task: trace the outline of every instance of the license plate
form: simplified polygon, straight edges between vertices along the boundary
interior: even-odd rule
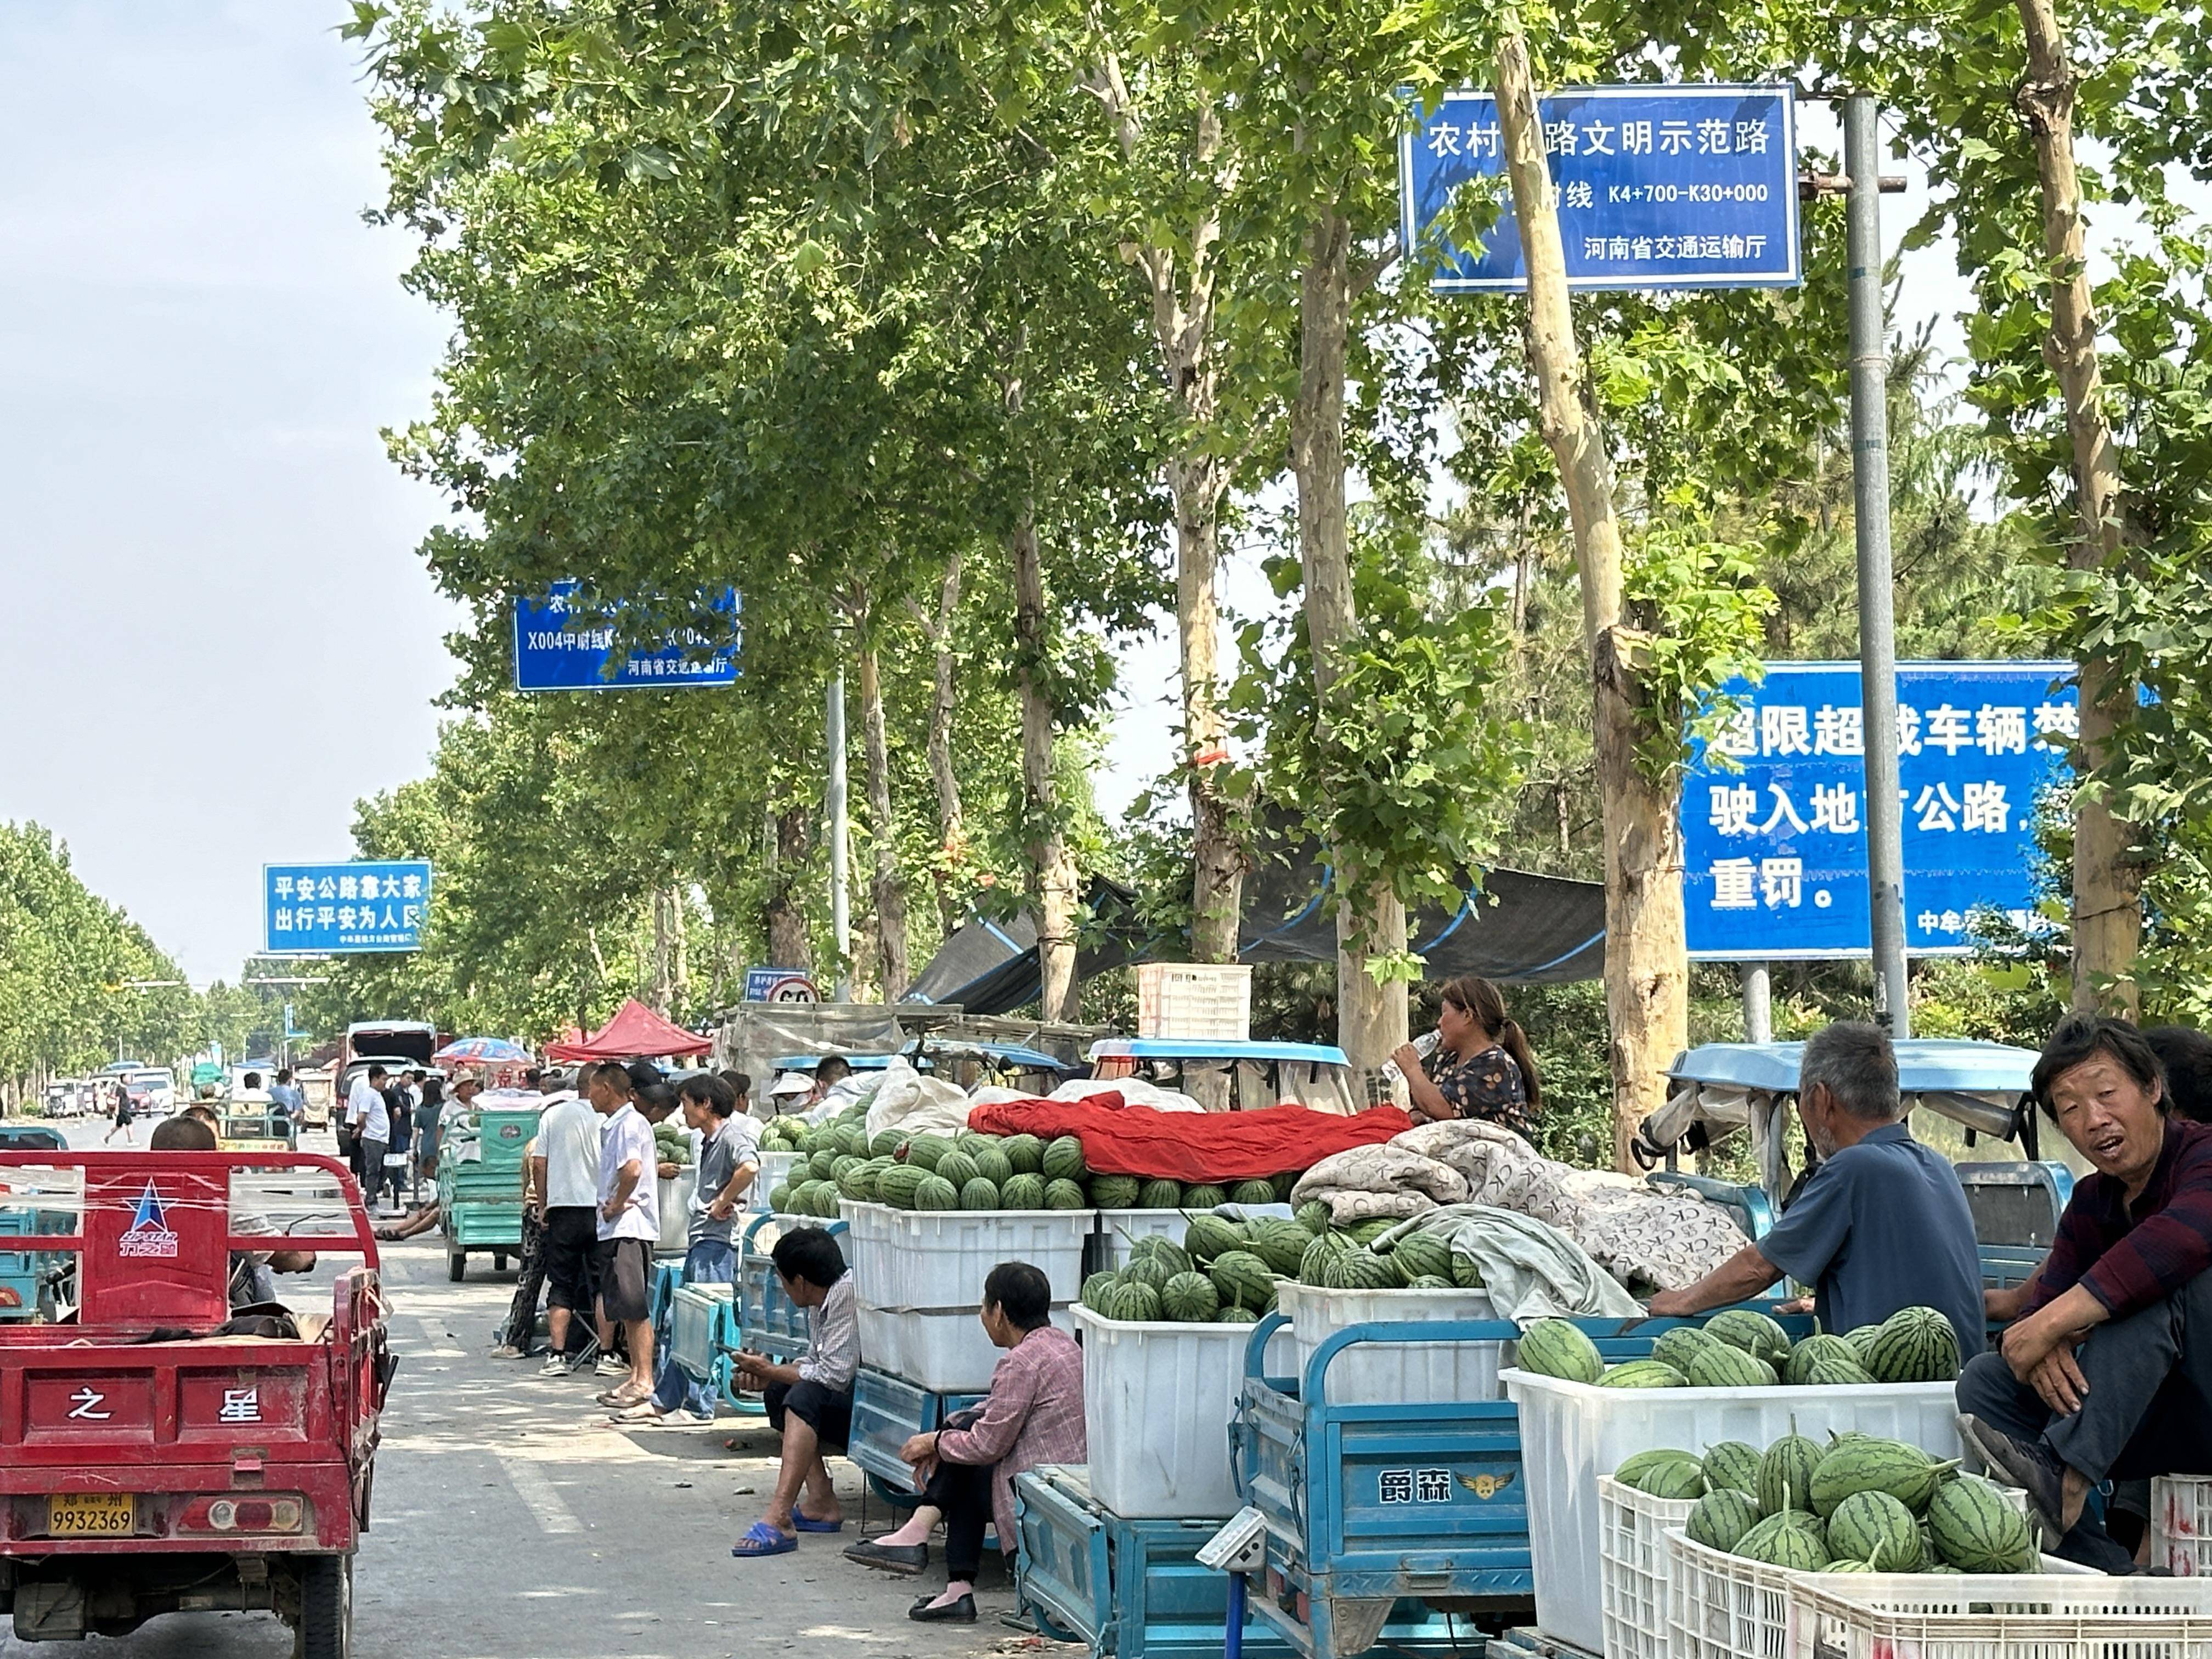
[[[59,1537],[126,1536],[135,1528],[135,1497],[129,1493],[73,1493],[50,1495],[47,1534]]]

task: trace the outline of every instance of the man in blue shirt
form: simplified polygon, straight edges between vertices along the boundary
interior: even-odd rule
[[[1946,1158],[1914,1141],[1904,1121],[1894,1054],[1887,1035],[1870,1024],[1839,1021],[1807,1042],[1801,1063],[1798,1108],[1808,1145],[1821,1161],[1772,1230],[1694,1285],[1653,1297],[1650,1308],[1655,1316],[1686,1316],[1756,1296],[1785,1276],[1814,1288],[1815,1311],[1824,1330],[1838,1334],[1882,1321],[1906,1306],[1929,1306],[1947,1315],[1957,1333],[1962,1358],[1979,1354],[1984,1346],[1982,1283],[1972,1219],[1955,1171]]]

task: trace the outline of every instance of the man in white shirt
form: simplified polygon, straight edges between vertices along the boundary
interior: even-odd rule
[[[595,1302],[593,1260],[598,1248],[597,1212],[602,1120],[590,1103],[567,1091],[556,1091],[542,1113],[531,1164],[532,1188],[543,1205],[544,1244],[549,1325],[549,1345],[544,1376],[565,1375],[569,1368],[568,1348],[573,1317],[591,1318]]]
[[[375,1203],[384,1178],[384,1161],[391,1133],[390,1116],[383,1091],[388,1074],[381,1065],[372,1065],[353,1083],[347,1099],[345,1121],[355,1137],[356,1168],[363,1191],[371,1205]]]
[[[602,1064],[589,1079],[588,1097],[604,1121],[598,1181],[598,1252],[600,1341],[603,1357],[613,1350],[617,1324],[627,1338],[630,1362],[628,1379],[599,1397],[599,1402],[619,1411],[647,1401],[652,1394],[653,1334],[649,1313],[652,1257],[659,1238],[656,1146],[652,1128],[636,1106],[635,1083],[622,1066]]]

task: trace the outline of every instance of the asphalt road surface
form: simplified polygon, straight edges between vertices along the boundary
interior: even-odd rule
[[[387,1248],[383,1267],[394,1304],[390,1340],[401,1359],[383,1423],[370,1529],[356,1562],[356,1652],[365,1659],[719,1659],[719,1656],[799,1656],[800,1659],[959,1659],[1045,1647],[1000,1625],[1012,1595],[996,1568],[988,1568],[976,1626],[917,1625],[905,1616],[915,1595],[943,1587],[939,1565],[916,1583],[847,1563],[840,1547],[861,1532],[863,1482],[852,1465],[832,1459],[847,1521],[843,1536],[805,1536],[795,1554],[742,1561],[728,1554],[773,1485],[775,1437],[760,1419],[725,1417],[714,1430],[614,1429],[592,1401],[602,1384],[585,1376],[541,1381],[537,1364],[488,1358],[515,1278],[474,1257],[464,1284],[448,1283],[441,1241],[435,1233]],[[72,1650],[127,1659],[275,1659],[291,1651],[290,1633],[270,1615],[178,1614],[153,1620],[131,1638],[70,1646],[16,1644],[0,1619],[0,1651],[67,1658]],[[328,1284],[329,1273],[283,1283],[287,1300],[312,1306]],[[890,1525],[887,1506],[866,1496],[867,1532]],[[72,1144],[96,1148],[106,1125],[78,1124]]]

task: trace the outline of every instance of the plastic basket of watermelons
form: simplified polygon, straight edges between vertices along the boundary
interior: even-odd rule
[[[1737,1443],[1762,1448],[1791,1435],[1822,1441],[1832,1432],[1857,1431],[1903,1442],[1943,1461],[1959,1456],[1954,1388],[1960,1351],[1948,1322],[1933,1310],[1906,1309],[1882,1325],[1843,1337],[1809,1335],[1794,1341],[1777,1322],[1753,1310],[1733,1310],[1661,1333],[1647,1358],[1607,1367],[1586,1334],[1564,1320],[1535,1321],[1522,1332],[1515,1368],[1501,1374],[1505,1393],[1519,1405],[1539,1626],[1550,1635],[1595,1651],[1601,1646],[1601,1544],[1596,1481],[1639,1453]]]

